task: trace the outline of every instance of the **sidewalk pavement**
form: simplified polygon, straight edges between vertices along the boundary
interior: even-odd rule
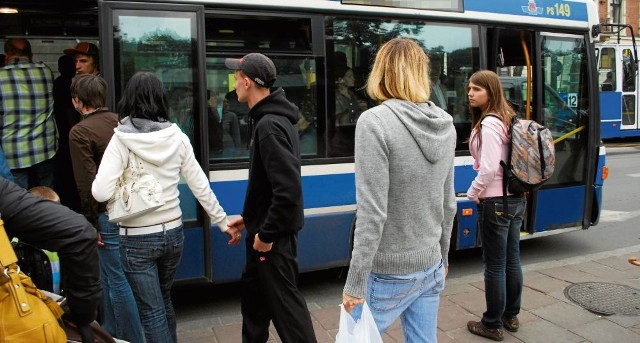
[[[627,263],[630,256],[640,257],[640,244],[607,252],[523,266],[525,283],[522,299],[522,309],[519,317],[521,325],[518,332],[512,333],[505,330],[505,342],[640,342],[640,316],[619,315],[603,316],[595,314],[575,304],[564,295],[564,288],[573,283],[590,282],[604,282],[625,285],[640,289],[640,267]],[[442,343],[451,342],[492,342],[485,338],[472,335],[466,328],[467,321],[480,319],[485,308],[483,275],[481,273],[448,280],[441,298],[438,322],[438,341]],[[241,318],[238,308],[237,312],[204,318],[178,318],[178,342],[241,343]],[[318,342],[334,342],[338,330],[340,310],[341,294],[337,294],[329,302],[325,296],[321,302],[307,298]],[[382,338],[385,343],[404,342],[401,325],[396,321]],[[269,342],[281,342],[272,326]]]

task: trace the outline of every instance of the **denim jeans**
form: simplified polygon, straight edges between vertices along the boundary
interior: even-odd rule
[[[99,216],[99,225],[101,237],[104,245],[98,249],[100,261],[101,281],[103,292],[100,307],[101,326],[115,337],[133,343],[144,343],[144,337],[139,314],[132,290],[126,277],[121,262],[119,245],[119,229],[117,224],[109,222],[106,214],[102,212]]]
[[[183,226],[163,232],[141,235],[120,236],[120,248],[123,267],[134,294],[140,315],[147,343],[177,343],[176,324],[176,318],[171,299],[170,292],[181,257],[184,243]]]
[[[406,342],[437,342],[437,322],[440,294],[445,284],[445,268],[442,262],[436,265],[414,273],[399,275],[394,275],[371,273],[368,280],[366,300],[370,308],[380,333],[383,334],[396,319],[400,317]],[[352,316],[356,319],[360,317],[362,306],[357,306],[352,312]]]
[[[484,199],[478,207],[479,229],[482,242],[483,253],[485,292],[487,311],[483,314],[482,323],[488,328],[492,329],[501,328],[503,324],[502,318],[510,318],[519,314],[523,284],[523,276],[520,261],[519,251],[520,231],[523,221],[526,201],[524,197],[508,197],[508,214],[505,215],[502,197]]]

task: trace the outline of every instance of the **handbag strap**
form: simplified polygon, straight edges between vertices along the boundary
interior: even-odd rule
[[[5,268],[12,264],[17,263],[18,260],[16,256],[7,234],[4,228],[4,222],[0,218],[0,267]]]

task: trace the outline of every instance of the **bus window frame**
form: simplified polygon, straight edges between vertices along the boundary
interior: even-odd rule
[[[311,32],[310,41],[311,50],[307,52],[293,51],[286,52],[277,50],[261,49],[256,51],[249,49],[241,49],[215,50],[207,49],[206,42],[206,33],[203,33],[205,63],[204,70],[206,74],[206,58],[215,57],[238,58],[252,52],[259,52],[268,56],[288,57],[286,56],[313,58],[316,62],[316,86],[317,138],[317,151],[315,156],[301,156],[301,165],[327,164],[325,125],[326,117],[326,75],[324,66],[325,60],[325,49],[324,20],[327,15],[308,12],[298,12],[280,13],[254,10],[246,11],[213,9],[205,6],[204,15],[204,24],[209,19],[217,17],[234,17],[241,21],[254,17],[287,18],[293,17],[309,19]],[[211,159],[209,153],[206,157],[209,171],[244,169],[248,168],[249,159],[228,161],[222,160],[218,161]],[[208,136],[204,133],[203,141],[208,140]]]

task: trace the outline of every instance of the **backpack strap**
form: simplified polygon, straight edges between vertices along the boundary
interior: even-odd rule
[[[503,194],[503,210],[505,215],[508,215],[508,202],[507,197],[508,179],[511,172],[510,167],[506,162],[501,160],[500,165],[503,170],[503,180],[502,184]],[[509,136],[509,145],[507,157],[507,161],[511,160],[512,145],[512,141]],[[500,119],[497,115],[487,114],[485,117],[491,116]],[[515,120],[515,115],[512,120],[511,124],[512,126]],[[513,130],[507,129],[509,133]]]

